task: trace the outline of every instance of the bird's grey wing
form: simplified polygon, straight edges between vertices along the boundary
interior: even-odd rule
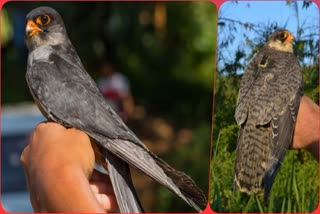
[[[264,197],[266,202],[274,180],[277,173],[281,165],[286,153],[290,146],[292,142],[295,125],[296,120],[301,98],[302,91],[300,89],[294,98],[289,104],[283,113],[276,116],[272,118],[271,125],[272,131],[271,146],[271,150],[270,148],[271,153],[269,157],[268,169],[263,180],[264,186]]]
[[[31,93],[39,99],[47,112],[46,118],[53,117],[53,120],[62,124],[67,127],[71,126],[83,130],[93,130],[99,133],[103,133],[106,137],[113,138],[120,138],[127,139],[143,147],[145,146],[124,123],[121,119],[108,104],[97,88],[89,74],[84,69],[79,72],[79,66],[75,67],[59,55],[52,53],[48,61],[42,61],[34,62],[32,66],[28,66],[26,77]]]
[[[140,202],[132,182],[131,177],[130,170],[128,164],[122,160],[118,158],[109,152],[105,152],[105,161],[107,162],[110,178],[119,207],[121,213],[140,213],[144,212],[143,208]]]
[[[114,112],[106,103],[102,96],[92,93],[93,90],[88,90],[82,79],[78,78],[79,73],[74,72],[72,68],[64,69],[60,64],[58,70],[55,63],[45,62],[37,62],[30,70],[31,75],[27,73],[27,78],[34,80],[31,84],[32,89],[45,107],[53,120],[67,126],[74,127],[84,131],[97,141],[101,146],[128,163],[136,167],[174,192],[192,206],[199,210],[199,206],[203,204],[198,205],[192,200],[206,201],[206,198],[201,191],[188,176],[182,173],[180,177],[184,179],[171,179],[158,164],[144,145],[124,124]],[[185,179],[191,184],[189,193],[195,193],[190,196],[184,196],[178,186],[186,188],[179,183]],[[62,59],[56,63],[64,63]],[[172,168],[171,172],[178,172]],[[42,79],[38,82],[36,79]]]
[[[252,60],[254,61],[250,62],[245,72],[242,77],[240,82],[240,86],[238,94],[237,105],[235,113],[235,118],[238,125],[239,125],[243,124],[246,120],[248,115],[248,111],[247,102],[250,101],[250,90],[252,90],[252,88],[255,82],[257,77],[259,74],[256,64],[256,60]]]

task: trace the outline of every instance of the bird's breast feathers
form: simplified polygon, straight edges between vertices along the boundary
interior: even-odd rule
[[[34,62],[39,61],[44,61],[50,63],[50,56],[54,51],[54,49],[50,46],[40,46],[32,51],[29,55],[28,60],[28,66],[32,66]]]

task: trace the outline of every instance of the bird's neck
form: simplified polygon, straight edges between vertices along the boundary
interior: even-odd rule
[[[289,53],[293,53],[293,47],[292,43],[286,42],[282,43],[284,42],[278,41],[272,41],[267,44],[268,47],[274,49],[278,51],[289,52]]]
[[[30,52],[28,58],[28,65],[31,66],[32,66],[33,62],[38,61],[49,61],[49,58],[53,51],[54,51],[52,47],[47,45],[42,45],[38,47],[31,51]]]

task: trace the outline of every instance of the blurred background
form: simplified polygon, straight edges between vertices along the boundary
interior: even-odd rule
[[[128,125],[151,150],[176,168],[189,174],[204,192],[208,193],[208,185],[213,84],[213,75],[215,64],[215,49],[217,13],[214,5],[209,2],[144,2],[140,3],[118,2],[50,2],[46,3],[26,2],[9,2],[4,5],[1,15],[1,59],[2,143],[2,200],[4,208],[10,211],[30,211],[23,173],[18,160],[21,152],[28,140],[28,136],[36,124],[43,119],[34,105],[25,81],[26,63],[28,53],[24,44],[25,16],[33,8],[44,5],[54,7],[63,18],[70,38],[76,49],[86,69],[97,82],[99,87],[106,98]],[[149,212],[185,212],[194,210],[181,200],[142,174],[133,170],[134,182],[145,210]]]
[[[233,193],[233,168],[235,157],[235,152],[239,128],[235,121],[234,116],[240,82],[243,73],[249,62],[265,43],[272,32],[280,27],[290,30],[295,36],[294,52],[298,58],[304,77],[304,94],[312,99],[315,103],[319,104],[319,66],[318,62],[319,52],[319,9],[316,4],[309,1],[268,1],[262,2],[256,1],[239,1],[237,2],[225,2],[219,10],[218,27],[218,37],[217,68],[215,85],[213,139],[213,149],[210,194],[210,201],[212,209],[218,212],[297,212],[305,213],[314,211],[318,207],[319,199],[319,168],[318,161],[306,151],[300,150],[289,150],[273,184],[268,203],[263,203],[263,192],[250,197],[245,194]]]

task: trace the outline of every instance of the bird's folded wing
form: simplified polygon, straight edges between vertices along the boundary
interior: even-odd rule
[[[272,184],[279,169],[281,165],[286,153],[290,146],[292,142],[295,124],[296,119],[299,108],[301,97],[301,91],[299,91],[294,98],[287,107],[283,113],[278,115],[272,119],[271,123],[272,135],[270,146],[270,152],[268,165],[266,174],[264,178],[264,187],[265,191],[264,194],[265,200],[267,199],[272,186]]]

